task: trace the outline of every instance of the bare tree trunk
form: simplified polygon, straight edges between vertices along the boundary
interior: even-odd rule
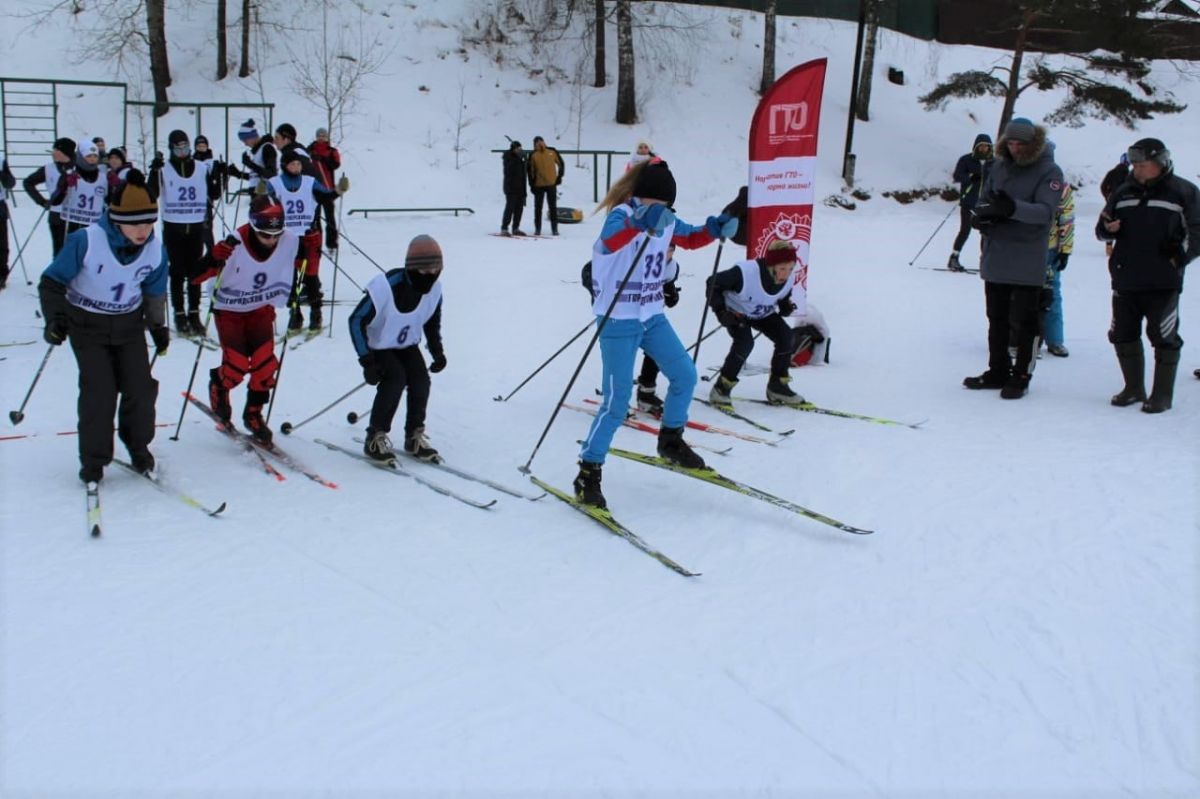
[[[595,75],[593,87],[602,88],[606,86],[605,62],[606,58],[605,33],[605,17],[604,0],[594,0],[595,17],[594,22],[596,30],[595,35]]]
[[[217,21],[216,25],[217,39],[217,80],[223,80],[228,75],[227,54],[227,41],[226,22],[227,0],[217,0]]]
[[[1018,29],[1011,62],[1008,86],[997,136],[998,141],[1012,116],[1015,104],[1019,91],[1021,69],[1028,31],[1037,15],[1036,10],[1027,8],[1023,10],[1021,23]]]
[[[165,28],[165,0],[147,0],[146,5],[150,60],[150,66],[155,98],[155,116],[163,116],[169,109],[167,90],[171,82]]]
[[[880,8],[884,0],[861,0],[867,4],[867,30],[856,105],[856,115],[857,119],[864,122],[869,121],[869,109],[879,29]]]
[[[759,94],[763,95],[768,91],[775,81],[776,23],[776,0],[767,0],[764,16],[763,66]]]
[[[250,63],[250,43],[251,21],[251,4],[250,0],[243,0],[242,5],[242,25],[241,62],[238,75],[243,78],[247,77],[251,74]]]
[[[631,0],[616,0],[616,12],[618,45],[618,76],[616,122],[623,124],[633,124],[637,122],[635,82],[635,57],[633,45],[632,17],[630,5]]]

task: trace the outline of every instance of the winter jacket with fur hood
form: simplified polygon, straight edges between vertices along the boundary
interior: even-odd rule
[[[1010,218],[1000,220],[981,230],[983,237],[981,276],[984,281],[1005,284],[1035,286],[1043,285],[1045,275],[1046,249],[1052,223],[1058,211],[1064,184],[1062,171],[1054,161],[1054,146],[1047,139],[1047,130],[1041,126],[1035,126],[1035,133],[1029,153],[1017,162],[1009,152],[1006,138],[1001,137],[996,145],[994,161],[986,177],[980,194],[981,202],[988,203],[999,192],[1004,192],[1012,199],[1015,209]]]

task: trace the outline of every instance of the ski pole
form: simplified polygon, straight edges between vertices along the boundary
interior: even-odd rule
[[[294,430],[319,417],[367,385],[365,381],[359,384],[317,412],[300,422],[294,425],[289,422],[284,422],[280,428],[281,432],[285,435],[289,435]]]
[[[14,426],[18,425],[24,418],[24,410],[46,366],[49,359],[57,345],[50,344],[47,350],[19,409],[14,411],[10,411],[9,416],[10,420]]]
[[[699,348],[704,339],[704,328],[708,310],[712,297],[712,293],[725,239],[723,236],[719,241],[714,263],[707,286],[706,299],[703,309],[696,343],[692,346],[693,354],[693,362],[694,364],[698,361]]]
[[[213,314],[213,302],[223,276],[223,271],[217,275],[211,292],[208,310],[203,323],[203,333],[197,341],[197,350],[181,409],[175,433],[170,439],[178,442],[184,417],[189,403],[188,398],[191,394],[203,349],[203,341],[207,334],[207,328]]]
[[[498,395],[493,398],[494,401],[501,402],[507,401],[543,369],[553,361],[592,326],[591,321],[577,333],[536,369],[506,396],[502,397]]]
[[[38,219],[32,227],[24,242],[18,250],[16,258],[21,264],[23,273],[26,281],[26,285],[32,285],[25,268],[22,254],[31,239],[33,234],[47,213],[47,208],[43,207]],[[14,226],[14,241],[16,237],[16,232]]]
[[[339,238],[343,239],[348,243],[360,254],[370,262],[378,269],[382,272],[387,273],[383,266],[382,266],[354,243],[350,238],[345,235],[344,231],[339,230]]]
[[[547,435],[560,410],[600,335],[603,329],[609,320],[614,309],[634,271],[640,263],[642,255],[651,237],[647,233],[628,269],[616,291],[605,313],[596,325],[596,329],[579,363],[554,408],[546,425],[525,464],[518,469],[523,473],[529,475],[531,464]]]
[[[269,424],[274,402],[277,394],[278,386],[286,354],[291,349],[287,345],[285,334],[284,348],[279,358],[279,362],[275,374],[275,383],[272,389],[264,424]],[[307,255],[298,266],[295,277],[295,285],[288,306],[291,312],[297,312],[299,294],[302,287],[303,277],[307,269]]]
[[[329,337],[331,340],[333,336],[334,320],[336,305],[336,291],[338,271],[338,260],[339,250],[335,249],[333,252],[332,263],[333,261],[334,271],[331,292],[329,322]]]
[[[935,229],[931,235],[908,263],[911,267],[945,224],[953,213],[957,206],[952,206],[950,210],[947,214]]]

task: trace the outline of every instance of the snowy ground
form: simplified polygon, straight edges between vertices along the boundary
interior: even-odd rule
[[[986,365],[982,287],[977,278],[908,266],[950,206],[939,201],[900,206],[876,192],[940,182],[978,129],[991,130],[998,111],[983,102],[929,115],[912,103],[931,78],[997,54],[927,45],[888,35],[884,62],[907,68],[909,87],[877,83],[874,121],[856,130],[860,177],[876,196],[853,212],[818,206],[809,291],[833,327],[832,363],[795,371],[796,388],[819,405],[925,423],[915,431],[747,405],[746,412],[795,435],[776,449],[692,432],[691,441],[734,448],[708,460],[722,472],[877,533],[859,538],[678,476],[610,458],[604,488],[617,517],[702,578],[682,579],[551,498],[532,503],[430,472],[429,476],[498,505],[482,512],[320,448],[316,436],[353,445],[344,413],[369,407],[365,391],[280,443],[341,486],[334,492],[292,473],[276,484],[189,409],[178,443],[165,428],[154,445],[165,479],[229,511],[212,521],[112,469],[104,482],[104,539],[86,538],[73,436],[76,370],[68,351],[55,352],[15,436],[0,443],[0,796],[603,796],[1188,797],[1200,794],[1197,599],[1200,360],[1186,347],[1173,411],[1156,417],[1107,405],[1121,379],[1106,335],[1109,292],[1102,247],[1092,240],[1100,176],[1132,137],[1157,134],[1177,149],[1180,174],[1200,172],[1184,140],[1199,124],[1195,83],[1173,88],[1193,109],[1133,134],[1101,124],[1054,133],[1066,172],[1080,180],[1077,249],[1064,276],[1069,358],[1039,360],[1028,398],[1013,403],[960,385]],[[563,227],[560,239],[523,242],[497,239],[500,135],[565,137],[565,90],[497,104],[493,87],[525,83],[474,58],[434,77],[428,111],[410,96],[419,68],[405,61],[380,83],[372,117],[344,145],[354,186],[347,206],[470,204],[478,214],[349,218],[344,230],[370,256],[392,267],[416,232],[431,233],[444,248],[446,371],[434,378],[428,433],[448,459],[525,489],[519,472],[584,348],[583,339],[507,403],[495,403],[588,321],[578,274],[600,222]],[[647,132],[677,171],[680,216],[694,222],[725,205],[741,182],[756,51],[744,38],[721,70],[706,69],[675,97],[658,87],[644,127],[610,125],[611,89],[596,104],[589,146],[621,148]],[[337,305],[333,335],[288,355],[272,422],[301,420],[361,380]],[[836,191],[852,28],[810,20],[786,29],[780,67],[829,54],[819,194]],[[4,410],[17,408],[43,353],[35,299],[19,268],[0,299],[0,340],[37,343],[0,349]],[[442,102],[472,68],[483,77],[469,163],[454,173],[451,155],[409,143],[446,122]],[[540,477],[566,487],[588,418],[564,410],[533,463]],[[715,248],[681,254],[683,299],[671,315],[685,342],[694,336]],[[178,341],[158,364],[160,422],[175,423],[196,350]],[[562,202],[590,209],[590,175],[571,164]],[[405,21],[429,36],[404,54],[429,66],[448,31]],[[305,129],[317,126],[279,78],[275,99]],[[940,267],[948,253],[953,218],[916,264]],[[346,247],[340,265],[361,284],[376,268]],[[735,16],[757,37],[755,17],[720,11],[710,33],[719,41]],[[26,253],[34,283],[49,246],[39,231]],[[702,347],[701,367],[718,364],[728,341],[719,333]],[[652,452],[651,436],[622,429],[617,445]],[[1184,338],[1200,315],[1194,291],[1181,306]],[[599,370],[593,357],[572,395],[589,395]],[[23,237],[37,217],[22,197],[14,219]],[[694,418],[752,432],[697,404]],[[765,377],[746,377],[745,394],[761,393]],[[532,108],[554,122],[531,130]],[[339,278],[338,299],[358,298]]]

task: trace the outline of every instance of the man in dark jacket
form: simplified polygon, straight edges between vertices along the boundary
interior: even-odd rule
[[[1185,266],[1200,255],[1200,192],[1194,184],[1174,174],[1170,154],[1162,140],[1144,137],[1127,150],[1133,177],[1112,191],[1096,225],[1097,238],[1115,243],[1109,262],[1113,313],[1108,337],[1114,345],[1125,382],[1123,390],[1111,398],[1111,404],[1124,407],[1142,401],[1142,411],[1155,414],[1171,408],[1175,378],[1183,341],[1178,332],[1179,301]],[[1142,318],[1146,319],[1146,332],[1155,350],[1155,368],[1152,390],[1148,400],[1144,388],[1144,355],[1141,339]]]
[[[953,244],[953,250],[946,267],[953,271],[965,271],[959,260],[959,255],[970,233],[972,214],[980,195],[981,186],[993,159],[992,140],[988,134],[982,133],[975,137],[971,152],[963,155],[958,159],[952,177],[959,185],[960,227]]]
[[[519,228],[527,196],[526,185],[526,159],[520,141],[512,141],[508,150],[502,155],[503,173],[503,190],[506,202],[502,218],[501,236],[526,236],[525,232]],[[511,222],[512,232],[508,231]]]
[[[1053,158],[1053,146],[1048,142],[1046,129],[1021,116],[1009,122],[997,146],[996,158],[983,183],[972,221],[983,237],[981,276],[984,281],[988,331],[989,367],[983,374],[963,380],[968,389],[1001,389],[1001,398],[1016,399],[1025,396],[1030,380],[1039,327],[1039,316],[1045,272],[1047,240],[1063,189],[1063,175]],[[1016,343],[1016,364],[1009,356],[1009,340]]]

